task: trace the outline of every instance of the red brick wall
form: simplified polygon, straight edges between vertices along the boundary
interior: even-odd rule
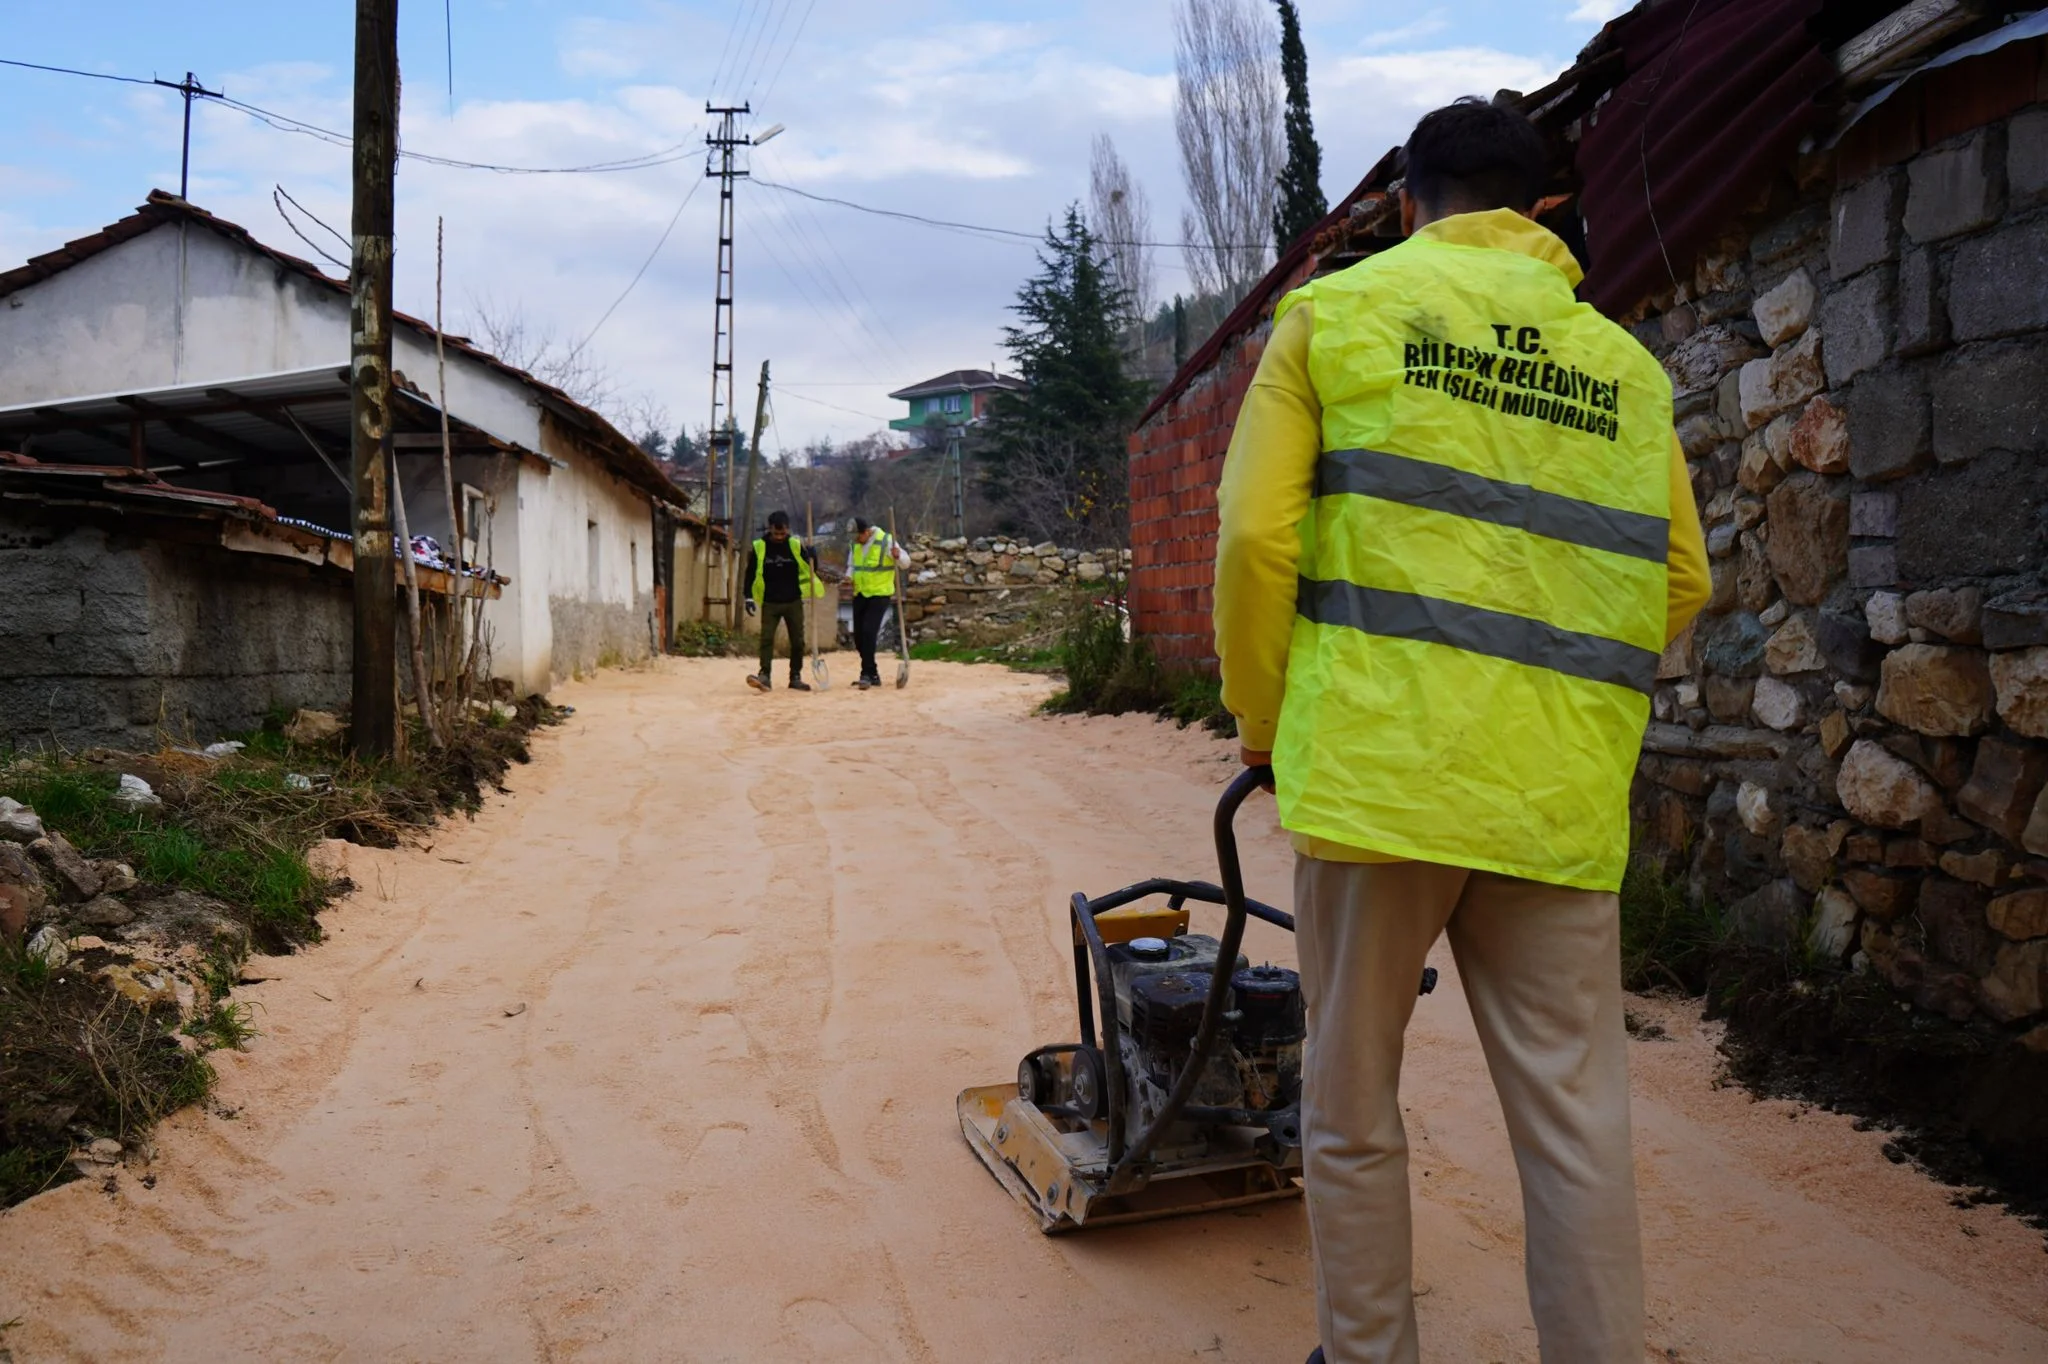
[[[1271,330],[1262,325],[1228,345],[1215,362],[1133,434],[1130,445],[1132,567],[1129,599],[1134,630],[1150,639],[1159,657],[1172,666],[1214,671],[1215,657],[1211,622],[1214,562],[1218,524],[1216,491],[1239,408]]]

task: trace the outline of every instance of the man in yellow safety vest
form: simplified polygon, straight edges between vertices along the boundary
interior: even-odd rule
[[[849,555],[849,570],[854,581],[853,628],[862,669],[856,687],[865,690],[882,685],[875,656],[880,630],[894,600],[897,572],[909,568],[911,560],[892,536],[864,518],[854,518],[855,539]],[[897,625],[899,632],[905,627],[900,618]]]
[[[1215,622],[1225,704],[1238,719],[1246,764],[1272,764],[1280,814],[1296,848],[1297,945],[1309,1022],[1303,1096],[1305,1181],[1318,1270],[1319,1359],[1334,1364],[1413,1364],[1417,1359],[1406,1142],[1397,1090],[1405,1030],[1427,952],[1446,932],[1504,1112],[1524,1192],[1527,1283],[1545,1362],[1641,1364],[1645,1338],[1640,1242],[1633,1182],[1616,896],[1628,851],[1627,799],[1662,651],[1708,598],[1707,559],[1663,369],[1630,335],[1573,296],[1582,271],[1563,242],[1531,219],[1548,170],[1542,137],[1520,114],[1473,100],[1426,115],[1408,142],[1401,204],[1406,241],[1285,297],[1236,426],[1221,482]]]
[[[786,629],[790,662],[788,688],[799,691],[811,691],[801,672],[805,653],[805,599],[824,597],[825,589],[810,551],[791,531],[787,513],[779,510],[770,514],[765,534],[753,541],[743,574],[748,596],[746,614],[760,617],[758,672],[746,678],[748,685],[761,692],[772,690],[772,668],[778,624]]]

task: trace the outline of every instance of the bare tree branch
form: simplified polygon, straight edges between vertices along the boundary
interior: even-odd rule
[[[1102,248],[1113,285],[1121,293],[1126,312],[1125,326],[1141,326],[1151,315],[1155,297],[1153,249],[1148,245],[1152,235],[1149,199],[1107,134],[1096,134],[1091,151],[1091,227]]]
[[[1229,307],[1242,297],[1271,264],[1268,244],[1282,163],[1282,97],[1277,58],[1278,36],[1260,0],[1179,0],[1175,12],[1176,68],[1175,122],[1189,207],[1181,220],[1188,267],[1198,293],[1220,296]]]

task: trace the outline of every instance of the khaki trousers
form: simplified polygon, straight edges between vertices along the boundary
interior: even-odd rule
[[[1407,1148],[1398,1091],[1404,1037],[1428,951],[1446,931],[1509,1131],[1523,1193],[1527,1284],[1544,1364],[1642,1364],[1645,1342],[1641,1254],[1633,1177],[1617,897],[1427,863],[1351,864],[1298,856],[1294,875],[1297,948],[1308,1021],[1303,1100],[1306,1196],[1316,1259],[1318,1330],[1328,1364],[1414,1364],[1421,1358],[1411,1290],[1412,1240]]]

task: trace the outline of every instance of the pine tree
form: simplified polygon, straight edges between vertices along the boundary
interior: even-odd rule
[[[1287,95],[1283,123],[1288,157],[1279,177],[1279,196],[1274,211],[1275,250],[1283,254],[1292,243],[1327,214],[1327,204],[1320,185],[1320,149],[1314,133],[1309,101],[1307,60],[1294,0],[1275,0],[1280,13],[1282,74]]]
[[[1021,322],[1004,330],[1013,370],[1029,387],[1022,393],[1000,395],[996,401],[986,479],[991,494],[1018,524],[1047,539],[1070,539],[1076,530],[1120,532],[1127,504],[1126,441],[1143,389],[1124,374],[1118,332],[1124,305],[1078,205],[1069,208],[1059,231],[1048,230],[1039,271],[1020,288],[1013,310]]]

